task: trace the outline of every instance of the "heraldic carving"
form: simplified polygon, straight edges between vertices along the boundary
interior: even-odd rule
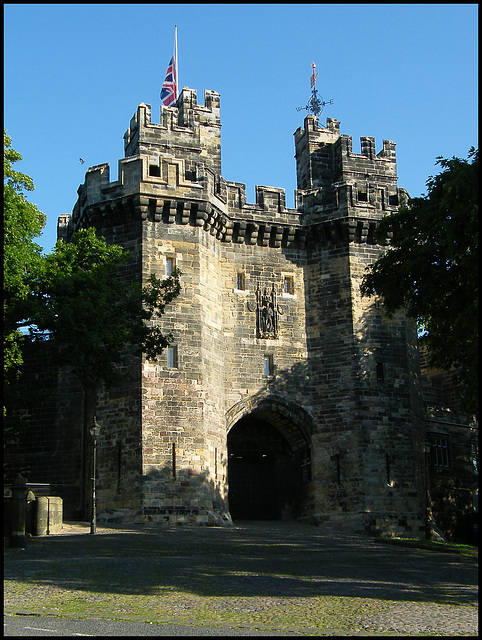
[[[266,287],[262,293],[258,283],[256,291],[256,306],[248,302],[248,309],[251,311],[256,311],[256,317],[257,337],[267,339],[276,339],[278,336],[278,314],[283,314],[282,310],[277,303],[277,297],[274,283],[270,292]]]

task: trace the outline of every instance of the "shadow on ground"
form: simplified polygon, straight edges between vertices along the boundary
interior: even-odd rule
[[[417,549],[375,544],[371,538],[343,533],[331,533],[306,525],[279,522],[267,523],[236,523],[233,528],[142,527],[102,529],[97,535],[81,534],[49,536],[29,540],[25,551],[10,549],[5,551],[4,578],[16,581],[52,585],[65,589],[110,594],[158,595],[175,591],[204,596],[215,596],[299,598],[325,595],[446,604],[477,604],[477,559]]]

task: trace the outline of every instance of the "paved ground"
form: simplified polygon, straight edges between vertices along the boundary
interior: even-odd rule
[[[77,619],[28,616],[4,616],[4,636],[12,637],[49,636],[92,636],[97,637],[112,636],[116,637],[175,636],[220,636],[224,637],[241,636],[289,636],[293,634],[280,632],[252,630],[243,628],[196,626],[165,624],[141,623],[93,619]]]
[[[478,635],[477,559],[452,554],[380,544],[368,537],[323,531],[319,528],[293,523],[238,523],[232,528],[206,528],[120,527],[98,528],[95,536],[89,535],[89,525],[67,524],[60,535],[35,538],[28,542],[26,551],[6,549],[4,606],[6,615],[32,614],[44,616],[152,622],[159,628],[159,635],[177,635],[161,632],[168,624],[187,625],[205,635],[207,628],[225,629],[224,635],[274,634],[305,635]]]

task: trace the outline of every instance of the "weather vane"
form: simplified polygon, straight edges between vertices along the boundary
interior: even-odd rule
[[[312,113],[318,117],[322,112],[324,107],[328,104],[330,105],[333,104],[333,100],[326,102],[320,97],[318,97],[318,93],[316,87],[316,78],[318,74],[315,71],[316,66],[314,62],[312,64],[312,74],[310,79],[312,91],[310,99],[305,107],[298,107],[296,111],[306,110]]]

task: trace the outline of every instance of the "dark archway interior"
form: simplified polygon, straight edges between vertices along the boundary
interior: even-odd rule
[[[234,425],[228,435],[228,473],[230,514],[234,520],[266,520],[291,519],[298,516],[300,495],[304,475],[303,465],[306,461],[307,452],[306,448],[293,447],[281,431],[266,420],[255,416],[246,416]]]

